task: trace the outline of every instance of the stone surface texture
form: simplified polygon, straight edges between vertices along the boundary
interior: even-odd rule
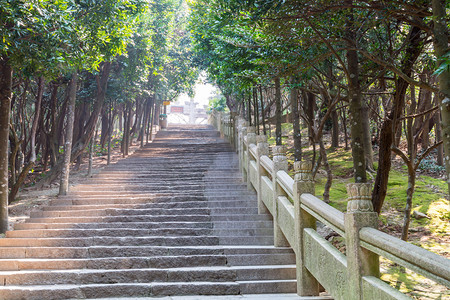
[[[68,195],[56,199],[41,211],[34,213],[25,223],[19,224],[0,241],[0,299],[42,299],[123,298],[127,299],[163,297],[159,299],[245,299],[329,299],[325,297],[296,297],[295,256],[290,248],[273,246],[273,224],[270,215],[259,214],[255,192],[248,191],[239,174],[237,156],[226,141],[220,138],[219,133],[208,126],[169,126],[168,130],[159,132],[154,141],[127,158],[107,167],[97,175],[76,186],[72,186]]]

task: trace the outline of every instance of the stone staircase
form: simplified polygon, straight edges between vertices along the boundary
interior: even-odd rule
[[[178,127],[158,133],[154,142],[125,159],[104,169],[101,173],[81,184],[71,188],[70,195],[56,198],[42,211],[32,213],[26,223],[16,224],[14,231],[7,232],[6,238],[0,240],[0,299],[67,299],[129,297],[159,297],[173,295],[235,295],[277,293],[296,293],[295,258],[291,248],[273,248],[273,225],[269,215],[258,215],[256,196],[243,185],[239,176],[237,158],[227,143],[220,139],[217,132],[206,126]]]

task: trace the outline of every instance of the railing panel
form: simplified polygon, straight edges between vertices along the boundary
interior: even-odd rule
[[[248,156],[247,151],[244,151],[243,164],[244,171],[245,169],[248,173],[247,167],[248,169]]]
[[[329,242],[322,237],[313,229],[308,228],[304,230],[304,241],[303,245],[304,249],[304,256],[305,266],[328,292],[333,295],[334,299],[339,300],[346,300],[347,278],[347,266],[346,257]]]
[[[383,281],[375,277],[371,276],[363,276],[362,279],[363,299],[372,299],[395,300],[411,300],[411,298],[407,296],[402,293]]]
[[[263,202],[268,209],[271,214],[274,215],[273,208],[273,198],[274,190],[272,182],[267,176],[262,176],[261,179],[261,188],[262,198],[261,198]]]
[[[284,235],[288,241],[291,247],[295,247],[296,242],[295,237],[295,226],[294,211],[294,207],[286,197],[280,196],[277,200],[277,205],[278,213],[277,215],[278,219],[278,223]]]
[[[254,188],[257,189],[258,179],[258,169],[257,165],[255,161],[250,161],[249,171],[249,175],[250,181]]]

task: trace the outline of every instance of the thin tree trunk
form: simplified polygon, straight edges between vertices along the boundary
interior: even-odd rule
[[[44,89],[44,84],[45,82],[43,77],[41,76],[38,80],[38,89],[37,96],[35,104],[35,109],[34,118],[32,124],[30,136],[31,143],[30,148],[31,152],[30,161],[35,163],[36,159],[36,134],[39,120],[40,116],[41,106]]]
[[[276,139],[276,145],[282,145],[282,132],[281,127],[282,119],[281,121],[282,115],[282,110],[281,112],[282,106],[281,99],[281,95],[280,78],[276,76],[275,81],[275,98],[276,110],[275,114],[276,120],[276,135],[275,133]]]
[[[89,151],[89,157],[88,168],[87,177],[91,177],[92,175],[93,157],[94,148],[98,133],[98,129],[97,131],[96,129],[95,134],[91,140]]]
[[[68,193],[69,185],[69,178],[71,157],[74,122],[76,96],[78,77],[78,75],[76,71],[72,74],[72,78],[69,83],[69,91],[68,95],[69,99],[68,104],[66,132],[65,144],[64,149],[64,156],[61,175],[59,191],[59,195],[65,195]]]
[[[138,139],[140,140],[140,148],[143,148],[144,146],[144,137],[145,133],[146,125],[148,121],[148,110],[149,112],[148,104],[148,100],[149,102],[148,98],[144,103],[143,106],[144,112],[142,115],[142,123],[140,127]]]
[[[266,129],[265,114],[264,101],[263,97],[262,86],[260,86],[259,91],[260,91],[261,111],[261,117],[263,128],[263,134],[266,135],[267,133]]]
[[[259,136],[260,132],[259,114],[258,99],[258,98],[256,89],[253,85],[252,91],[253,95],[254,109],[254,116],[255,120],[256,132]]]
[[[111,161],[111,142],[113,129],[114,121],[114,116],[110,109],[108,113],[108,121],[109,125],[108,128],[108,146],[107,161],[107,165],[109,165]],[[111,105],[112,107],[112,104]]]
[[[372,137],[370,127],[370,121],[369,110],[367,101],[362,101],[362,109],[361,113],[362,117],[362,123],[364,134],[363,132],[364,144],[364,151],[366,159],[366,166],[367,170],[373,172],[374,168],[373,152],[372,143]]]
[[[407,241],[408,239],[408,234],[411,216],[412,205],[412,201],[415,188],[415,184],[416,174],[414,170],[412,172],[408,172],[408,187],[406,193],[407,193],[406,202],[406,206],[404,212],[402,231],[401,238],[402,240]]]
[[[306,100],[306,112],[305,116],[306,116],[307,123],[309,123],[308,128],[308,141],[313,144],[314,144],[313,139],[314,135],[313,128],[314,124],[315,96],[313,93],[307,92],[309,93],[303,93],[303,98],[307,99]]]
[[[247,110],[248,116],[249,126],[252,126],[253,122],[252,124],[252,112],[251,107],[252,97],[250,93],[247,104],[248,105],[248,109]]]
[[[292,119],[293,127],[294,152],[294,157],[295,161],[301,161],[302,157],[301,137],[300,122],[299,104],[298,97],[299,93],[297,87],[293,86],[291,90],[290,95],[291,108],[293,120]],[[292,84],[296,84],[297,82],[294,76],[292,78]]]
[[[154,106],[153,99],[151,98],[149,98],[149,120],[148,120],[146,125],[147,129],[146,142],[146,144],[148,144],[150,139],[153,123]]]
[[[367,181],[366,172],[366,158],[364,144],[365,139],[364,134],[365,132],[363,122],[361,92],[359,74],[359,65],[358,54],[356,50],[347,50],[346,56],[347,60],[347,69],[349,74],[348,83],[348,89],[350,113],[351,118],[350,122],[351,128],[351,142],[355,183],[363,183]],[[354,23],[354,18],[352,9],[350,9],[346,26],[346,35],[349,48],[353,48],[357,47],[356,26]],[[352,4],[353,0],[349,0],[346,2]]]
[[[152,113],[150,126],[149,133],[149,138],[151,142],[153,139],[153,131],[154,123],[156,115],[156,100],[157,99],[153,98],[152,103]]]
[[[437,142],[441,140],[442,139],[441,124],[441,113],[439,112],[437,112],[435,116],[436,119],[435,126],[436,137],[435,142]],[[437,149],[437,165],[442,166],[444,165],[444,158],[443,147],[441,144]]]
[[[334,148],[338,148],[339,146],[339,119],[338,112],[334,109],[332,113],[331,112],[332,126],[332,136],[331,147]]]
[[[8,145],[10,121],[10,112],[12,92],[12,69],[9,63],[9,59],[6,57],[0,57],[0,233],[5,233],[8,229]]]
[[[327,156],[326,150],[323,142],[323,138],[320,138],[319,144],[320,146],[320,155],[322,159],[321,160],[323,164],[327,174],[327,180],[324,188],[323,199],[325,203],[330,203],[330,190],[332,185],[332,181],[333,177],[332,176],[332,172],[328,161]]]
[[[447,174],[447,180],[449,192],[450,195],[450,159],[448,159],[450,155],[450,71],[448,65],[439,76],[439,88],[438,99],[440,107],[441,117],[441,124],[443,144],[446,159],[444,160]],[[435,52],[438,59],[438,66],[444,63],[443,56],[449,51],[448,40],[449,33],[448,31],[447,20],[448,16],[446,12],[446,4],[449,3],[445,0],[432,0],[432,5],[434,21],[433,33],[434,33],[433,43]]]

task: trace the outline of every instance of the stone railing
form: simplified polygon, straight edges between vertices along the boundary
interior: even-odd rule
[[[348,196],[348,210],[344,213],[330,206],[314,196],[315,188],[311,172],[312,167],[310,162],[294,162],[295,175],[294,179],[287,174],[288,166],[285,147],[281,146],[272,147],[273,159],[268,158],[269,148],[266,136],[256,136],[254,127],[248,127],[246,122],[241,119],[235,121],[236,130],[234,130],[229,116],[220,116],[220,123],[217,127],[230,142],[234,142],[239,156],[240,168],[248,188],[257,191],[259,213],[269,212],[274,218],[274,246],[291,246],[296,254],[297,293],[302,296],[318,296],[320,284],[336,299],[411,299],[380,279],[379,255],[450,288],[450,260],[377,230],[378,219],[370,201],[371,185],[354,183],[347,186]],[[317,220],[330,227],[345,239],[346,256],[315,231]]]

